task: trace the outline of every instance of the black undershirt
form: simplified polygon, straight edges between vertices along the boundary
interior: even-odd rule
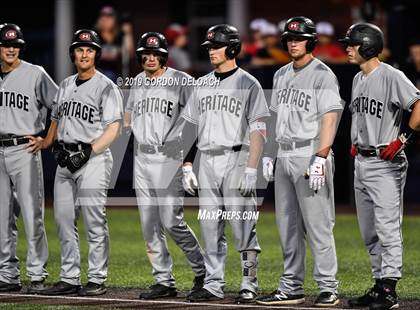
[[[79,79],[79,77],[78,77],[75,82],[75,83],[77,87],[90,80],[91,78],[84,80]]]
[[[1,72],[3,71],[0,72],[1,78],[2,79],[4,79],[7,75],[8,74],[12,71],[6,72]]]
[[[214,73],[215,77],[220,79],[220,81],[221,81],[227,78],[235,73],[239,68],[240,67],[237,67],[229,71],[221,73],[216,72]]]

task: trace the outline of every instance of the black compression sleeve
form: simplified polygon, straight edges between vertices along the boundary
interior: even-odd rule
[[[197,125],[193,124],[189,122],[186,122],[183,129],[182,135],[183,141],[183,145],[184,163],[187,162],[193,162],[197,152]]]
[[[267,120],[266,122],[267,130],[267,141],[264,146],[264,150],[263,155],[271,158],[275,158],[277,155],[278,145],[276,141],[275,142],[276,134],[276,127],[277,113],[272,111],[270,116]]]

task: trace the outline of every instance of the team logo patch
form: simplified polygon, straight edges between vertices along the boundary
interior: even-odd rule
[[[82,33],[79,35],[79,39],[83,41],[91,41],[91,34],[89,33]]]
[[[295,22],[291,22],[288,26],[288,29],[292,31],[296,31],[298,30],[300,25],[299,22],[293,21]]]
[[[148,39],[147,37],[147,42],[145,43],[149,46],[156,47],[159,45],[159,41],[157,37],[149,37]]]
[[[15,30],[8,30],[5,34],[5,38],[8,39],[13,39],[17,38],[17,34]]]
[[[212,40],[215,36],[215,33],[212,31],[211,31],[207,33],[207,38],[208,40]]]

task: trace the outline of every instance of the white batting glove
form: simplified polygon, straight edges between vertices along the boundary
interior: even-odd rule
[[[262,161],[263,171],[263,175],[266,181],[268,182],[273,181],[273,174],[274,166],[273,159],[269,157],[263,157]]]
[[[189,164],[182,166],[183,176],[182,182],[184,190],[191,195],[195,196],[195,190],[198,186],[198,182],[195,173],[193,172],[192,165]]]
[[[257,169],[248,167],[246,167],[245,171],[240,181],[239,187],[239,191],[242,196],[247,197],[251,196],[256,191],[257,173]]]
[[[309,168],[308,167],[309,183],[309,187],[315,191],[317,191],[321,189],[325,184],[325,168],[326,158],[315,156],[315,158],[313,162]]]

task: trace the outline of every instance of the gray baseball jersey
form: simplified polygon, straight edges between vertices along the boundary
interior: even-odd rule
[[[184,85],[181,82],[187,80],[191,81],[192,77],[185,73],[168,67],[165,73],[158,79],[162,80],[166,79],[169,81],[179,81],[169,87],[159,86],[148,86],[145,81],[146,78],[145,71],[136,76],[135,80],[139,81],[137,86],[132,87],[127,103],[126,112],[131,113],[132,127],[133,133],[136,139],[139,144],[160,145],[164,142],[174,140],[180,133],[178,127],[175,133],[174,127],[179,117],[182,108],[184,107],[192,93],[192,87]]]
[[[279,149],[279,156],[310,156],[316,152],[320,133],[321,124],[320,119],[323,114],[335,110],[343,110],[343,102],[340,97],[338,81],[331,69],[319,60],[315,58],[303,68],[295,69],[292,62],[280,68],[275,74],[273,81],[273,90],[270,107],[271,110],[277,113],[276,130],[276,141],[280,143],[286,143],[309,140],[315,141],[312,148],[300,148],[288,151]]]
[[[387,144],[398,137],[402,120],[403,110],[410,111],[413,103],[420,99],[420,92],[406,76],[399,70],[385,63],[381,63],[376,69],[367,76],[360,72],[354,77],[352,89],[352,100],[350,106],[352,117],[351,137],[352,143],[364,148],[374,148],[379,145],[383,144]]]
[[[246,167],[249,153],[246,148],[237,152],[227,151],[236,145],[249,145],[250,124],[261,118],[269,117],[269,111],[263,91],[258,81],[250,74],[239,68],[236,72],[222,80],[213,87],[206,86],[198,87],[181,115],[188,121],[198,125],[198,147],[201,151],[200,164],[198,179],[200,188],[199,193],[200,212],[214,213],[223,210],[240,214],[251,211],[256,212],[257,205],[254,197],[243,197],[239,194],[238,187],[239,181]],[[205,249],[205,262],[207,271],[204,288],[219,297],[224,297],[224,270],[227,244],[224,232],[225,223],[223,219],[216,220],[200,219],[200,223]],[[234,218],[229,220],[234,236],[236,250],[241,253],[242,279],[240,289],[256,292],[258,287],[257,276],[257,254],[260,250],[256,232],[256,219],[251,219]],[[208,80],[216,79],[213,71],[201,79]],[[215,155],[206,151],[217,150],[226,149],[225,153]]]
[[[0,220],[0,249],[0,281],[8,283],[20,283],[19,261],[16,255],[16,220],[12,200],[12,184],[15,190],[20,211],[24,219],[26,238],[28,243],[27,264],[27,274],[31,281],[39,281],[45,279],[48,274],[46,270],[48,255],[48,248],[44,225],[44,193],[43,174],[41,153],[32,154],[27,151],[25,143],[18,146],[0,147],[0,187],[2,191],[0,198],[0,209],[2,213]],[[45,127],[47,108],[51,107],[57,90],[57,86],[43,68],[21,60],[20,64],[16,68],[0,79],[0,135],[6,135],[11,134],[19,136],[28,135],[34,135],[42,131]]]
[[[374,279],[390,278],[400,279],[402,275],[402,261],[403,247],[401,225],[402,221],[403,195],[408,166],[407,160],[403,152],[391,161],[385,161],[376,156],[366,157],[358,154],[355,159],[354,182],[356,207],[361,234],[369,253]],[[395,140],[399,135],[402,118],[403,110],[410,111],[413,103],[420,99],[420,92],[406,77],[402,72],[385,63],[381,64],[366,76],[361,71],[354,77],[350,110],[352,114],[352,122],[351,133],[352,143],[363,149],[374,149]]]
[[[314,58],[303,67],[296,70],[291,62],[279,69],[274,75],[272,99],[270,109],[277,113],[276,128],[276,140],[279,144],[279,148],[275,174],[275,201],[276,215],[284,257],[284,271],[279,282],[279,291],[290,294],[303,294],[303,286],[305,271],[305,254],[306,240],[308,240],[314,257],[314,268],[313,275],[321,292],[337,292],[338,281],[336,280],[337,266],[337,260],[333,232],[335,219],[334,208],[334,189],[333,185],[334,163],[332,152],[328,155],[325,165],[325,172],[326,184],[316,193],[309,188],[308,180],[304,176],[305,171],[311,164],[314,158],[314,154],[318,152],[322,116],[327,112],[336,111],[340,112],[343,108],[343,102],[340,97],[337,79],[331,70],[320,60]],[[282,144],[291,145],[295,142],[303,142],[307,141],[311,142],[298,147],[283,148]]]
[[[120,89],[110,80],[103,74],[97,71],[95,75],[89,80],[79,86],[76,85],[77,74],[69,77],[61,82],[56,96],[54,100],[54,107],[51,116],[52,119],[58,120],[57,136],[57,140],[67,143],[93,143],[104,131],[109,124],[122,119],[123,108],[122,107],[122,95]]]
[[[67,168],[57,167],[54,186],[54,212],[59,234],[61,249],[61,268],[60,277],[62,281],[75,285],[80,285],[80,255],[78,235],[75,225],[81,210],[87,231],[87,237],[89,249],[88,264],[88,281],[94,283],[101,284],[107,279],[107,273],[109,250],[109,235],[106,217],[105,206],[113,162],[112,154],[109,149],[92,157],[83,167],[72,174]],[[92,143],[103,134],[107,126],[114,122],[121,120],[123,108],[121,92],[113,82],[104,75],[98,71],[89,80],[78,86],[76,84],[77,75],[72,75],[61,82],[55,101],[51,118],[58,121],[57,134],[57,139],[65,143]]]
[[[249,124],[269,115],[264,93],[258,81],[251,75],[245,71],[239,68],[233,75],[223,80],[216,87],[199,87],[195,88],[193,96],[191,96],[191,104],[188,103],[182,114],[185,120],[198,125],[198,143],[197,147],[201,150],[211,150],[221,148],[229,148],[235,145],[249,145]],[[201,79],[209,80],[216,79],[213,71]]]
[[[171,158],[160,152],[149,154],[141,152],[141,148],[135,151],[134,180],[143,236],[146,243],[148,257],[153,268],[153,273],[156,283],[170,287],[175,287],[175,280],[172,274],[173,262],[167,246],[165,231],[169,234],[184,253],[196,276],[201,276],[205,274],[204,260],[197,238],[184,220],[183,210],[184,194],[182,183],[181,156],[180,150],[178,158]],[[191,87],[182,83],[188,80],[192,81],[192,77],[180,71],[168,67],[165,72],[157,79],[161,85],[155,86],[147,85],[145,72],[140,73],[135,79],[137,83],[131,88],[125,112],[131,113],[132,129],[138,144],[143,144],[156,146],[179,137],[182,129],[178,121],[182,107],[184,107],[191,93]],[[165,80],[174,82],[169,86],[161,86]]]
[[[0,80],[0,134],[33,135],[38,133],[45,129],[47,109],[52,107],[53,102],[52,100],[56,94],[58,87],[42,67],[21,60],[19,66]]]

